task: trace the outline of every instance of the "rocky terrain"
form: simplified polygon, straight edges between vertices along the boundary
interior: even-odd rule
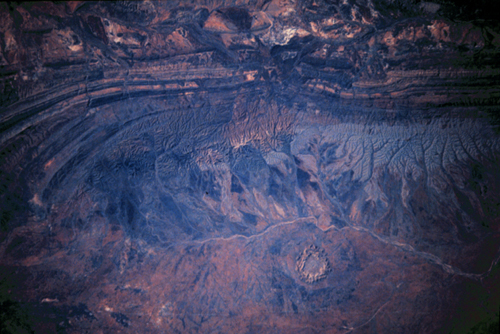
[[[494,2],[391,0],[175,0],[169,1],[0,3],[0,330],[7,333],[456,333],[498,332],[500,293],[500,29]]]

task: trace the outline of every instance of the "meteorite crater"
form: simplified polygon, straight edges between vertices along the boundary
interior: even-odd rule
[[[305,248],[301,254],[297,257],[296,268],[297,271],[301,280],[307,283],[312,284],[322,280],[327,277],[328,274],[331,270],[331,266],[325,253],[324,249],[321,249],[314,245],[310,245],[309,247]]]

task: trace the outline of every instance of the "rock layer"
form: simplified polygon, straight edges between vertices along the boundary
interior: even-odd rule
[[[489,325],[499,306],[500,210],[499,138],[498,129],[500,27],[486,1],[468,4],[444,2],[388,1],[222,1],[90,2],[0,4],[0,266],[2,325],[38,332],[267,333],[402,333],[463,332]]]

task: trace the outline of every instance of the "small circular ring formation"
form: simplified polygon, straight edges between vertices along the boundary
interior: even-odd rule
[[[311,245],[305,249],[297,258],[296,269],[299,274],[301,280],[307,283],[311,284],[319,281],[325,278],[331,270],[330,264],[324,250],[319,248],[315,245]]]

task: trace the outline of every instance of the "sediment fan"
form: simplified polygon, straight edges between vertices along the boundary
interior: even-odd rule
[[[162,333],[463,333],[498,329],[500,265],[500,174],[499,170],[500,26],[489,3],[341,0],[72,2],[0,3],[0,319],[2,332],[69,333],[99,332]]]

